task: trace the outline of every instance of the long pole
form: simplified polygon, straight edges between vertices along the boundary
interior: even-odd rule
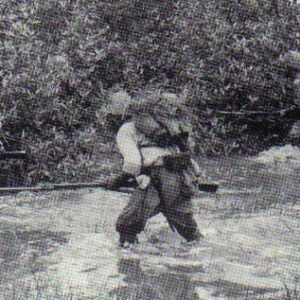
[[[50,184],[46,184],[41,186],[31,187],[6,187],[0,188],[0,194],[12,193],[25,192],[42,192],[60,190],[73,190],[87,188],[101,188],[108,189],[106,180],[102,182],[96,182],[86,183],[82,182],[76,183],[70,183]],[[212,183],[202,183],[198,185],[200,191],[209,192],[215,193],[218,188],[218,184]],[[129,193],[134,190],[131,188],[122,187],[117,191],[122,192]]]

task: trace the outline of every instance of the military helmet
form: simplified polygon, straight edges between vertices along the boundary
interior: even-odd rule
[[[106,110],[108,114],[115,115],[120,115],[125,116],[129,111],[130,107],[133,102],[133,100],[129,94],[125,91],[120,91],[112,93],[111,93],[108,98],[108,103],[106,107]]]
[[[136,113],[145,113],[149,111],[153,111],[167,115],[171,116],[176,114],[179,108],[184,106],[185,99],[173,93],[169,92],[162,92],[158,90],[152,91],[145,92],[134,100],[126,91],[120,91],[111,93],[108,98],[108,104],[106,108],[108,114],[116,116],[121,116],[123,118],[129,115],[133,115]]]
[[[170,117],[174,117],[178,116],[179,112],[185,107],[185,98],[174,93],[168,92],[162,92],[157,99],[155,107],[155,109],[157,112]]]

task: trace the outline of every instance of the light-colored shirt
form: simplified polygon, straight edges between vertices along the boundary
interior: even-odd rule
[[[136,129],[134,121],[129,121],[131,122],[124,123],[118,131],[116,139],[118,148],[123,157],[123,168],[122,168],[124,172],[135,176],[140,174],[142,167],[147,167],[155,165],[162,165],[162,158],[165,156],[176,153],[180,153],[178,147],[171,147],[163,148],[153,144],[144,134],[140,132]]]

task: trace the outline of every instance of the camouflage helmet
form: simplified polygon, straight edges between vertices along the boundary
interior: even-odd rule
[[[149,90],[143,92],[138,98],[133,108],[137,112],[142,112],[153,111],[158,113],[161,112],[168,112],[171,114],[177,108],[181,107],[183,104],[183,97],[179,96],[174,93],[168,92],[161,92],[161,90]]]
[[[108,99],[108,103],[106,107],[106,111],[108,114],[115,115],[122,115],[123,117],[128,114],[132,103],[133,103],[133,100],[129,94],[125,91],[117,91],[119,92],[114,92],[109,95]]]
[[[141,95],[134,99],[125,91],[112,92],[108,98],[108,104],[106,107],[107,113],[116,116],[122,116],[122,118],[129,115],[133,115],[137,113],[145,113],[149,111],[153,111],[166,116],[175,116],[180,108],[184,107],[185,101],[185,97],[179,96],[174,93],[166,92],[162,93],[159,89],[154,91],[146,91]]]
[[[169,92],[165,92],[160,94],[158,99],[156,103],[156,107],[155,110],[161,113],[163,113],[170,116],[171,117],[177,116],[179,112],[185,105],[185,97],[182,97],[182,95],[178,96],[177,94]]]

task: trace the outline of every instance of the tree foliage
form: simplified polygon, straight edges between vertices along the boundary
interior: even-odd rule
[[[3,126],[1,130],[2,143],[7,150],[25,148],[30,154],[27,181],[70,179],[84,176],[98,156],[94,155],[96,150],[101,153],[107,151],[102,142],[110,135],[107,127],[105,106],[109,95],[113,90],[124,90],[134,97],[148,90],[159,90],[187,94],[187,108],[193,120],[198,142],[198,149],[201,154],[248,153],[283,141],[290,125],[285,117],[273,113],[293,106],[292,78],[280,59],[287,50],[299,50],[300,7],[283,0],[275,1],[251,0],[174,1],[149,0],[123,1],[69,0],[51,1],[35,0],[29,1],[3,0],[0,5],[0,77],[1,91],[0,116]],[[242,116],[222,115],[217,111],[262,111],[267,115]],[[11,164],[3,164],[2,173],[12,169]]]

